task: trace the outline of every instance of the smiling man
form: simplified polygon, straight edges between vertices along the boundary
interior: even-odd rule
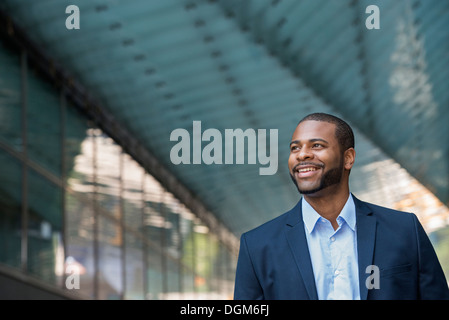
[[[312,113],[301,120],[292,135],[288,165],[291,178],[302,197],[294,208],[274,219],[242,235],[236,274],[234,299],[320,299],[324,300],[339,299],[449,299],[449,289],[443,272],[432,245],[420,223],[414,214],[392,210],[359,200],[349,191],[349,176],[356,157],[353,131],[346,122],[335,116],[323,113]]]

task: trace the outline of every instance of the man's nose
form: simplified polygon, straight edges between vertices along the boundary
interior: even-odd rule
[[[302,147],[300,151],[297,154],[297,159],[300,161],[302,161],[313,158],[313,154],[310,149],[306,147]]]

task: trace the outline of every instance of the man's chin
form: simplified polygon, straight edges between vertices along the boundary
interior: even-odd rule
[[[303,195],[313,195],[317,193],[322,190],[322,188],[321,186],[314,188],[300,188],[298,185],[298,191]]]
[[[295,175],[290,174],[291,179],[294,184],[297,188],[300,194],[312,194],[320,190],[321,189],[320,186],[316,187],[317,186],[310,186],[308,187],[304,186],[300,186],[300,185],[294,176]]]
[[[295,180],[296,183],[294,184],[296,185],[299,192],[300,193],[304,195],[312,195],[322,190],[323,188],[322,184],[320,183],[318,183],[310,185],[304,185],[304,183],[297,183],[299,182]]]

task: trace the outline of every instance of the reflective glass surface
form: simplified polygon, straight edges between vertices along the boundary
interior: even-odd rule
[[[0,181],[3,181],[0,185],[0,263],[8,265],[17,268],[21,268],[21,253],[22,217],[21,213],[22,207],[22,169],[19,162],[4,151],[0,149]]]

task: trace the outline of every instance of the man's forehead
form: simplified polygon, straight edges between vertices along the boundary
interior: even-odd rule
[[[299,137],[304,137],[300,139],[307,139],[322,138],[327,137],[327,138],[331,137],[335,138],[335,133],[336,125],[330,122],[310,120],[306,120],[300,123],[299,123],[294,132],[292,137],[295,138],[291,140],[298,140]]]

